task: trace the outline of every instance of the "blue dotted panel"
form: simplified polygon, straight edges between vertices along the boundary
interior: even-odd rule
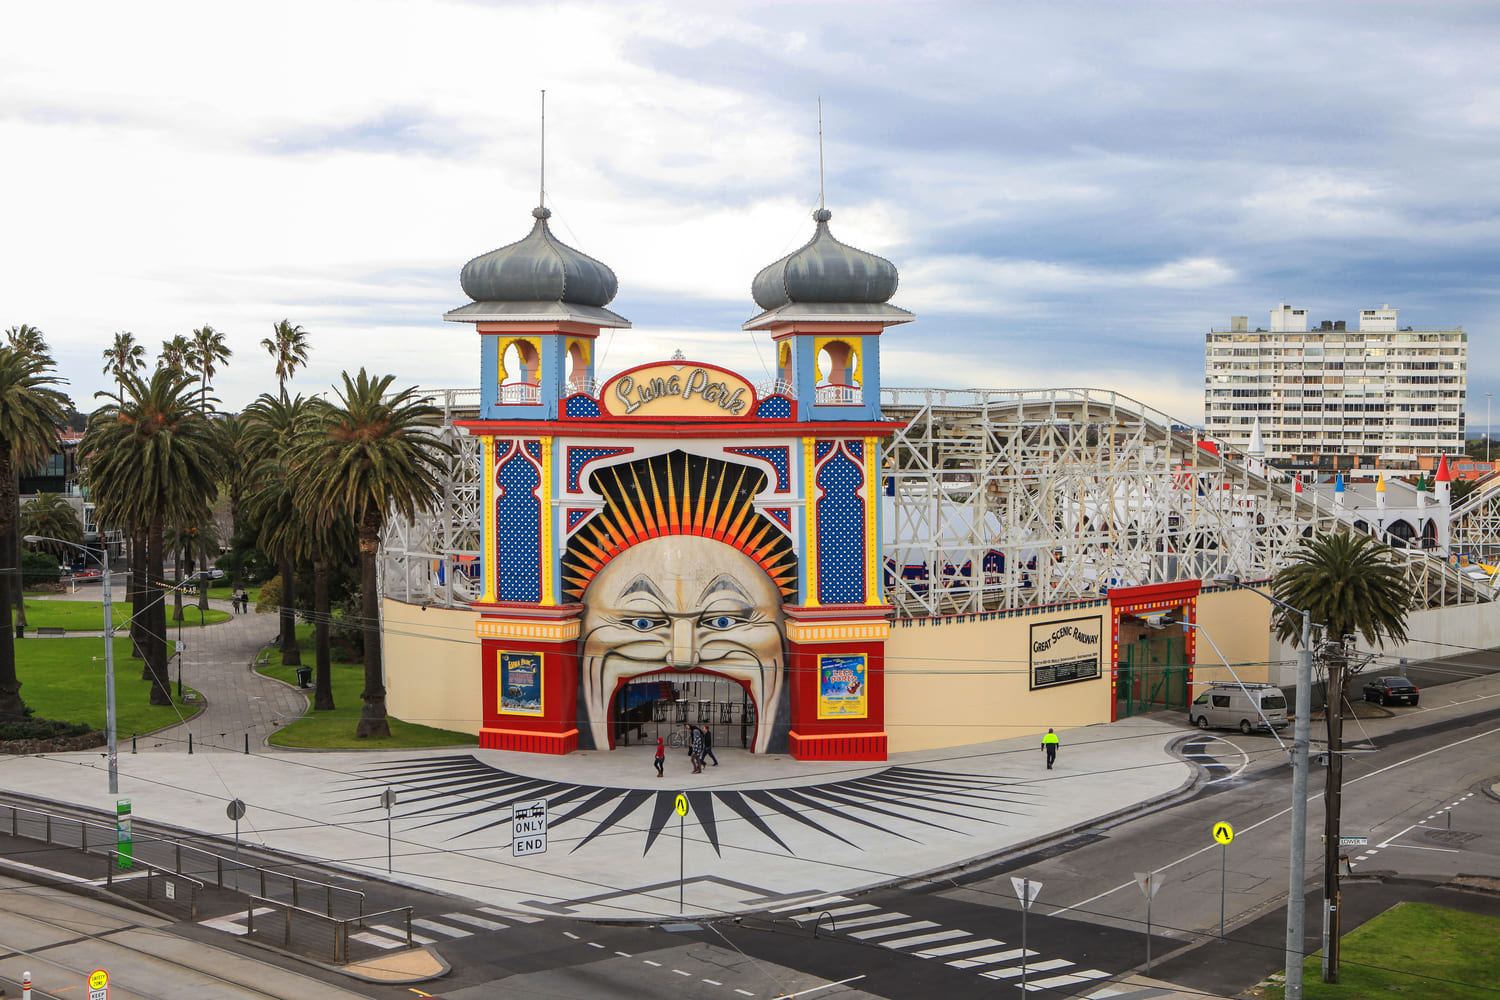
[[[497,596],[504,601],[540,601],[540,502],[537,495],[541,482],[539,463],[540,442],[525,442],[524,450],[536,457],[537,462],[529,461],[526,455],[512,445],[496,471],[496,537],[494,541],[497,578]]]
[[[790,493],[789,456],[788,446],[768,447],[732,447],[724,449],[728,453],[763,459],[772,465],[776,473],[775,493]]]
[[[567,491],[580,492],[580,474],[586,464],[597,459],[631,453],[635,449],[627,447],[570,447],[567,451]]]
[[[772,396],[759,401],[756,412],[756,416],[763,419],[790,419],[792,415],[792,406],[790,401],[782,396]]]
[[[791,512],[790,508],[766,508],[765,513],[769,515],[773,520],[779,524],[787,531],[791,532]]]
[[[821,462],[836,446],[837,442],[829,441],[819,441],[815,443],[815,462]]]
[[[571,533],[589,517],[595,511],[591,508],[569,508],[566,515],[567,519],[567,532]]]
[[[818,555],[819,559],[818,596],[821,603],[860,603],[865,599],[864,586],[865,562],[865,506],[862,494],[863,476],[861,468],[842,449],[818,468],[817,483],[822,490],[822,496],[817,502]],[[818,442],[818,449],[822,449],[824,442]]]
[[[574,395],[564,400],[564,412],[567,417],[600,417],[600,412],[597,401],[591,397],[584,395]]]

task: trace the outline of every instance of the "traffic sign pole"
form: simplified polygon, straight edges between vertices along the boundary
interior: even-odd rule
[[[675,800],[675,809],[679,817],[679,841],[680,847],[679,856],[680,860],[679,883],[679,914],[685,913],[685,817],[688,811],[688,804],[685,794],[679,793]]]
[[[1212,833],[1213,837],[1221,846],[1221,922],[1220,937],[1223,941],[1225,934],[1225,906],[1227,863],[1227,846],[1234,840],[1234,832],[1232,827],[1228,822],[1220,821],[1213,826]]]

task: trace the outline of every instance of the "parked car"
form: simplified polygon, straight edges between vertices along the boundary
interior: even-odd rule
[[[1278,686],[1267,684],[1232,684],[1215,686],[1199,695],[1188,707],[1190,721],[1201,729],[1218,728],[1238,728],[1245,734],[1269,728],[1282,729],[1289,724],[1285,694]]]
[[[1372,679],[1363,686],[1364,701],[1374,701],[1381,705],[1396,704],[1409,704],[1415,707],[1419,702],[1420,690],[1405,677],[1393,676]]]

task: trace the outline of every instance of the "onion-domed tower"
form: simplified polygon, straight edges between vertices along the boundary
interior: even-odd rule
[[[461,287],[473,302],[444,314],[447,321],[474,323],[481,337],[482,419],[556,419],[560,400],[575,393],[591,393],[594,380],[594,342],[602,328],[630,328],[630,322],[606,308],[619,287],[613,271],[603,263],[561,242],[549,230],[550,209],[541,206],[533,210],[534,227],[524,239],[470,260],[461,270]]]
[[[814,212],[815,234],[803,247],[763,269],[752,282],[752,297],[764,312],[742,325],[746,331],[769,331],[777,345],[777,389],[798,402],[799,417],[808,420],[869,420],[879,416],[880,388],[878,337],[884,328],[914,320],[912,313],[888,304],[899,283],[897,268],[888,260],[837,241],[828,228],[832,213],[824,207]]]

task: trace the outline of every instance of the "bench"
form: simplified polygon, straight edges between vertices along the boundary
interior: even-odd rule
[[[35,629],[36,636],[66,636],[66,629],[61,627],[39,627]]]

